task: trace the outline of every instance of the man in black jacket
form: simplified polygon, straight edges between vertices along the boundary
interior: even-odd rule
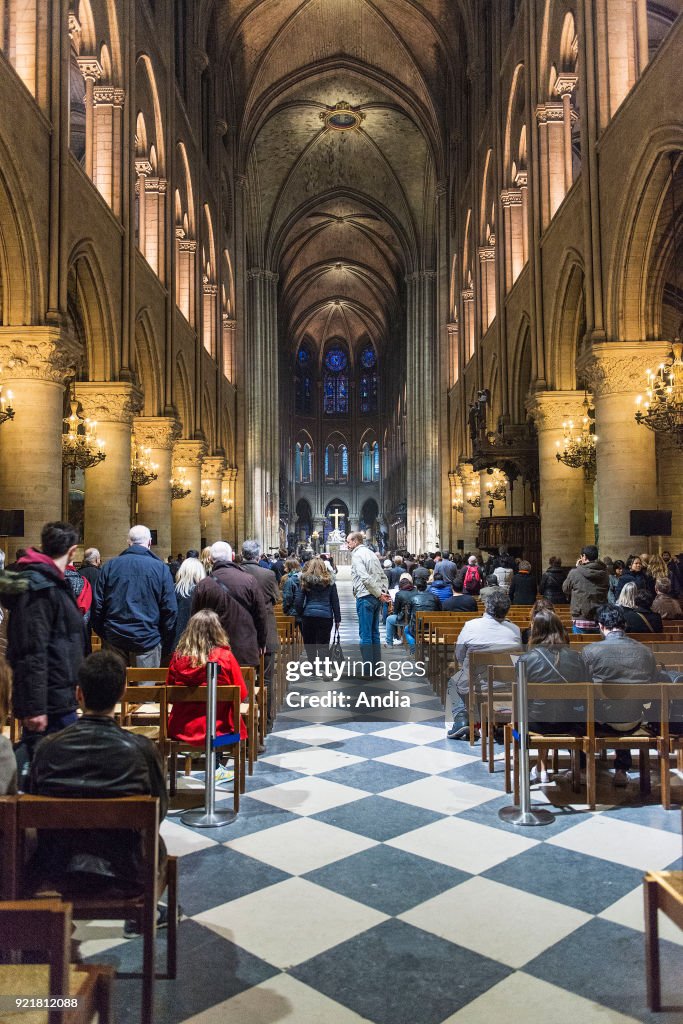
[[[274,611],[275,606],[280,604],[280,595],[277,578],[273,569],[264,567],[258,559],[260,546],[257,540],[246,540],[242,545],[242,567],[245,572],[249,573],[258,585],[263,598],[267,616],[267,636],[264,660],[264,680],[268,691],[267,728],[272,730],[275,714],[275,690],[273,679],[275,658],[280,646]]]
[[[107,646],[120,654],[126,663],[137,667],[156,668],[160,666],[162,654],[166,655],[172,651],[177,613],[177,602],[171,574],[167,565],[151,552],[151,532],[146,526],[138,525],[130,529],[127,549],[103,567],[97,582],[92,620],[94,628]]]
[[[115,721],[114,710],[125,689],[125,664],[116,653],[101,651],[90,655],[79,668],[76,694],[84,714],[76,722],[38,745],[31,769],[31,792],[38,795],[67,798],[98,798],[148,795],[159,798],[159,821],[166,816],[168,801],[162,761],[157,747],[147,738],[125,731]],[[52,887],[65,894],[100,889],[103,884],[118,891],[138,891],[143,882],[140,837],[134,833],[93,828],[90,832],[41,831],[38,847],[30,867],[34,884]],[[159,860],[167,856],[160,838]],[[132,932],[136,929],[132,922],[125,930]]]
[[[44,526],[41,535],[42,552],[31,548],[17,563],[18,579],[27,588],[17,593],[3,592],[2,603],[10,610],[7,657],[14,673],[13,690],[14,715],[22,721],[25,754],[30,758],[38,738],[61,729],[76,719],[75,689],[77,673],[85,653],[85,634],[82,615],[76,604],[72,588],[65,578],[65,569],[71,562],[77,548],[78,536],[73,526],[63,522],[51,522]]]

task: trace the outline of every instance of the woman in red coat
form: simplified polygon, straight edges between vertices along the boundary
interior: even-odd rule
[[[248,701],[248,692],[237,661],[231,651],[228,638],[216,613],[209,609],[202,609],[191,617],[185,630],[181,636],[168,668],[166,685],[206,686],[206,663],[214,660],[219,666],[217,685],[240,685],[241,702]],[[206,707],[204,702],[185,702],[173,705],[168,724],[169,738],[202,747],[206,738]],[[231,704],[218,701],[215,727],[217,736],[235,732]],[[240,719],[240,737],[246,740],[247,732],[244,722]]]

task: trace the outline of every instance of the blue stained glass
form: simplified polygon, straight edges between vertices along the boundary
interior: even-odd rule
[[[310,352],[304,347],[300,347],[297,358],[300,365],[305,365],[309,363],[310,357]]]
[[[340,372],[347,366],[347,359],[346,355],[342,349],[338,347],[334,347],[328,351],[325,362],[328,369],[333,372]]]
[[[344,479],[348,478],[348,450],[345,445],[341,447],[341,477]]]
[[[380,474],[380,465],[379,448],[377,443],[375,442],[373,449],[373,480],[379,480]]]
[[[367,369],[372,368],[376,362],[376,358],[374,350],[371,346],[368,346],[362,351],[360,359],[362,366]]]

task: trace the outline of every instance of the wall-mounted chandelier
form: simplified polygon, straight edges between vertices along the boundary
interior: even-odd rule
[[[222,514],[225,514],[232,511],[233,507],[233,499],[229,497],[226,501],[222,502],[221,506],[221,510]]]
[[[683,448],[683,345],[681,341],[681,311],[679,307],[680,285],[679,279],[678,218],[675,193],[675,166],[679,153],[670,153],[673,248],[673,281],[678,325],[672,345],[672,352],[667,362],[661,364],[655,373],[650,368],[646,372],[647,381],[645,395],[638,395],[636,399],[637,410],[635,414],[636,423],[647,427],[658,434],[670,437],[679,448]]]
[[[202,482],[200,496],[200,502],[202,507],[207,507],[215,501],[215,490],[206,482]]]
[[[595,414],[594,410],[590,405],[586,394],[582,403],[584,411],[581,424],[578,428],[573,420],[563,421],[563,440],[555,442],[558,449],[556,459],[571,468],[577,469],[582,468],[587,479],[594,476],[596,468],[596,448],[597,436],[595,432],[594,420]]]
[[[180,500],[188,496],[191,492],[191,488],[188,484],[186,476],[186,470],[182,467],[177,467],[175,473],[170,482],[171,486],[171,496],[172,500]]]
[[[133,484],[139,487],[147,485],[158,479],[158,472],[159,466],[152,462],[151,456],[152,452],[151,448],[140,446],[136,443],[135,435],[131,436],[131,477]]]
[[[62,462],[65,468],[69,469],[71,483],[75,482],[76,470],[84,470],[93,467],[105,459],[104,442],[96,437],[97,421],[82,417],[78,413],[78,401],[72,388],[70,403],[71,412],[69,416],[64,419],[65,429],[62,436]]]
[[[486,496],[489,501],[500,501],[506,499],[507,489],[507,479],[504,473],[496,467],[487,471],[488,478],[485,483]]]
[[[452,510],[460,515],[464,509],[464,491],[462,479],[457,471],[455,472],[452,502]]]
[[[9,390],[5,391],[2,385],[0,385],[0,424],[5,422],[14,418],[15,412],[12,405],[13,395]]]
[[[469,505],[475,508],[480,508],[481,504],[481,500],[478,475],[473,482],[469,486],[467,493],[466,500]]]

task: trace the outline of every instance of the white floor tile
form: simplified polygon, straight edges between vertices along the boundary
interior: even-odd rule
[[[591,915],[559,903],[480,877],[475,877],[400,915],[401,919],[417,927],[514,968],[520,968],[591,919]]]
[[[478,760],[475,756],[424,746],[418,746],[399,751],[378,757],[376,761],[430,774],[436,774],[447,771]]]
[[[388,916],[352,900],[300,878],[293,878],[196,915],[196,920],[236,944],[281,969],[286,969],[302,962],[381,923]]]
[[[307,818],[301,818],[250,835],[226,842],[225,846],[294,875],[301,875],[377,845],[375,841],[349,831]]]
[[[282,973],[224,1002],[186,1020],[183,1024],[224,1024],[228,1021],[235,1021],[241,1024],[318,1024],[368,1024],[367,1020],[333,1000],[286,974]]]
[[[124,924],[123,920],[80,920],[74,922],[74,930],[72,938],[79,943],[79,955],[84,959],[95,956],[115,948],[127,942],[122,933]]]
[[[210,838],[206,833],[189,829],[166,818],[160,826],[160,834],[164,839],[169,854],[181,857],[188,854],[216,845],[216,840]]]
[[[430,744],[444,738],[445,734],[445,730],[441,728],[432,726],[426,726],[418,723],[412,724],[399,725],[394,728],[382,730],[380,734],[383,738],[399,741],[407,744],[416,745]]]
[[[637,1024],[637,1020],[553,985],[520,972],[515,972],[448,1018],[442,1024],[487,1024],[502,1020],[512,1021],[516,1019],[514,1007],[522,1011],[519,1019],[527,1021],[541,1021],[545,1024]]]
[[[538,840],[481,825],[458,817],[438,821],[387,841],[387,845],[475,874],[482,872],[507,859],[538,845]]]
[[[455,814],[501,796],[500,792],[489,788],[439,777],[423,779],[382,792],[382,796],[445,814]]]
[[[320,725],[312,725],[294,729],[277,730],[276,738],[281,738],[310,746],[322,745],[335,742],[339,743],[348,741],[358,735],[353,731],[332,726]]]
[[[643,886],[638,886],[637,888],[601,912],[598,916],[607,920],[636,930],[644,933],[644,907]],[[666,915],[659,913],[659,933],[660,937],[683,947],[683,932]]]
[[[278,767],[308,775],[314,775],[361,762],[365,758],[320,746],[312,747],[273,755],[260,757],[259,762],[276,765]]]
[[[312,815],[366,797],[367,793],[358,789],[310,776],[294,780],[275,786],[257,790],[249,794],[251,798],[265,802],[300,815]]]
[[[608,860],[641,870],[663,870],[681,855],[681,836],[673,833],[636,824],[602,815],[596,814],[584,822],[549,839],[547,843]]]

